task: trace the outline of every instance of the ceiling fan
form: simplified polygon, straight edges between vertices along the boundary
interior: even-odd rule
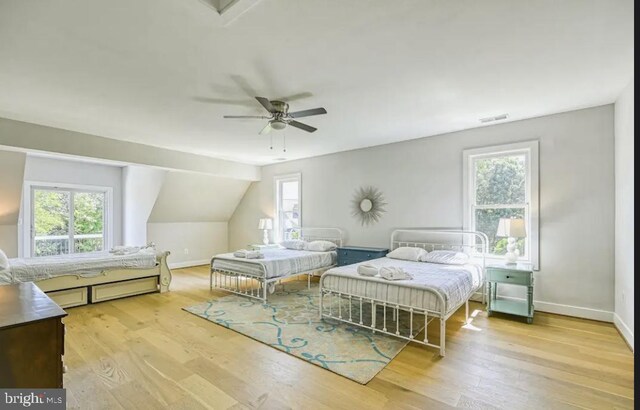
[[[318,129],[295,120],[297,118],[326,114],[327,112],[323,107],[293,112],[289,112],[289,106],[286,102],[275,100],[270,101],[269,99],[262,97],[254,97],[270,114],[269,116],[243,116],[225,115],[224,118],[259,119],[264,119],[269,120],[266,126],[261,130],[259,134],[266,134],[273,130],[282,130],[288,125],[309,132],[314,132]]]

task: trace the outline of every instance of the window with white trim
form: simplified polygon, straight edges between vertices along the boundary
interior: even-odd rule
[[[496,235],[500,218],[519,218],[524,220],[526,238],[517,238],[516,245],[520,254],[518,261],[532,263],[537,270],[538,259],[538,141],[527,142],[465,150],[463,154],[464,174],[464,196],[465,228],[485,233],[489,239],[489,257],[501,259],[506,252],[507,238]]]
[[[301,174],[289,174],[291,175],[275,176],[275,197],[276,201],[275,208],[276,212],[275,223],[275,238],[276,242],[291,238],[291,234],[296,232],[295,229],[301,227]]]
[[[109,212],[110,188],[61,187],[32,185],[30,189],[29,242],[29,253],[31,257],[102,251],[110,247]]]

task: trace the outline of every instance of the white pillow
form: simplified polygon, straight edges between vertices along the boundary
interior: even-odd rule
[[[470,258],[468,254],[461,252],[449,250],[435,250],[424,254],[421,259],[422,262],[437,263],[442,264],[459,265],[467,264]]]
[[[310,251],[316,251],[323,252],[335,250],[337,248],[336,244],[330,241],[322,240],[315,240],[317,241],[312,241],[307,243],[305,249],[305,250]]]
[[[297,250],[301,250],[305,249],[306,243],[304,240],[299,240],[295,239],[297,240],[293,240],[281,241],[280,245],[288,249]]]
[[[419,261],[422,256],[427,253],[423,248],[415,247],[399,247],[385,255],[390,258],[397,259],[413,261]]]
[[[8,258],[4,252],[0,249],[0,271],[5,270],[9,268],[9,262]]]

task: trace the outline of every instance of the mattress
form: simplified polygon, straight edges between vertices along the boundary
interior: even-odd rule
[[[0,272],[0,284],[35,281],[49,279],[55,277],[69,275],[75,275],[83,277],[89,277],[96,276],[107,270],[122,269],[148,269],[156,266],[156,252],[152,249],[146,249],[132,254],[122,255],[117,255],[107,252],[95,252],[28,258],[17,258],[9,259],[9,268]]]
[[[328,268],[336,264],[337,254],[335,251],[319,252],[278,248],[276,249],[267,249],[262,251],[264,257],[259,259],[250,259],[233,257],[233,253],[216,255],[212,263],[213,270],[226,270],[231,272],[253,276],[262,277],[266,275],[267,279],[290,276],[298,273]]]
[[[438,312],[442,311],[441,300],[437,295],[441,295],[444,302],[444,312],[448,314],[467,300],[471,294],[481,287],[483,282],[483,270],[478,264],[452,265],[407,261],[384,257],[356,264],[332,268],[324,273],[321,281],[322,289],[384,301],[393,304],[398,304]],[[357,273],[357,267],[361,264],[369,264],[379,267],[400,267],[414,276],[412,280],[391,281],[378,277],[370,277],[362,276]]]

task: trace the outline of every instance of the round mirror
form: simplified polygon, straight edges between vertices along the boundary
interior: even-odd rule
[[[373,205],[371,200],[366,198],[360,202],[360,209],[364,212],[368,212],[372,209]]]

